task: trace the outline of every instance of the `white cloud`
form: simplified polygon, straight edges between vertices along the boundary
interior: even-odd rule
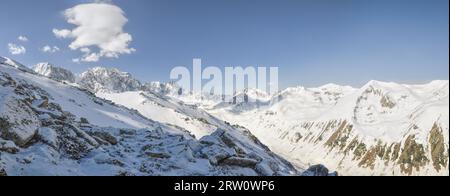
[[[68,46],[73,50],[78,50],[83,53],[83,56],[78,60],[88,62],[98,62],[102,57],[111,58],[117,58],[123,54],[130,54],[136,51],[134,48],[130,48],[129,45],[132,40],[132,36],[129,34],[124,32],[123,28],[128,21],[122,9],[116,5],[108,4],[112,2],[102,0],[95,3],[81,4],[69,9],[64,12],[67,22],[76,26],[73,30],[65,29],[53,29],[54,35],[59,38],[69,38],[73,39],[72,43]]]
[[[109,4],[113,3],[112,0],[94,0],[95,3],[111,3]]]
[[[84,53],[89,53],[92,51],[90,49],[85,47],[86,48],[80,48],[80,51]]]
[[[47,45],[41,48],[42,53],[43,52],[46,53],[54,53],[60,51],[59,47],[55,46],[52,47],[52,46]]]
[[[66,29],[61,30],[55,29],[53,29],[53,32],[56,37],[61,38],[69,38],[71,34],[71,31]]]
[[[101,56],[97,53],[87,53],[89,54],[85,54],[81,60],[85,62],[98,62]]]
[[[25,36],[19,36],[17,39],[23,42],[27,42],[28,40],[29,39]]]
[[[26,48],[24,46],[18,45],[11,43],[9,43],[8,46],[9,51],[12,55],[16,55],[25,54],[26,52]]]

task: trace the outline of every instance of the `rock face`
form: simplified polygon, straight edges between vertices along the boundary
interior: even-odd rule
[[[59,81],[66,81],[72,83],[76,82],[76,78],[74,74],[70,71],[60,67],[57,67],[49,63],[40,63],[36,65],[33,68],[34,71],[39,74],[50,78]]]
[[[133,91],[140,90],[142,86],[140,82],[132,77],[131,74],[123,72],[113,68],[110,69],[101,67],[95,67],[81,74],[78,83],[83,87],[95,93],[102,91],[111,92],[120,92]]]

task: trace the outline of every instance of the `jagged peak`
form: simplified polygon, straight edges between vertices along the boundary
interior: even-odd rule
[[[58,81],[67,81],[71,83],[75,83],[76,81],[76,77],[71,71],[61,67],[55,66],[55,65],[48,62],[42,62],[44,63],[39,63],[34,66],[33,69],[37,74],[45,76]]]
[[[83,87],[93,92],[105,91],[108,92],[121,92],[141,90],[143,86],[140,81],[136,79],[130,74],[126,72],[123,72],[115,68],[109,68],[97,66],[90,69],[80,74],[79,79],[79,84]]]
[[[89,69],[81,74],[82,75],[90,73],[113,73],[118,74],[123,76],[132,77],[132,75],[130,73],[126,72],[124,72],[116,68],[109,68],[100,66],[96,66],[96,67],[89,68]]]

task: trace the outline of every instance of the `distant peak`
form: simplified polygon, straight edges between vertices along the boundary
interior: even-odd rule
[[[326,90],[348,90],[355,89],[354,87],[346,85],[339,85],[334,83],[331,83],[324,85],[320,87],[319,88],[319,89]]]
[[[116,68],[109,68],[100,66],[96,66],[96,67],[91,68],[86,71],[87,72],[100,72],[117,73],[117,74],[131,76],[131,74],[127,72],[124,72]]]
[[[142,87],[141,83],[130,74],[126,72],[122,72],[115,68],[109,68],[97,66],[89,69],[85,72],[80,75],[80,85],[94,92],[104,91],[109,92],[122,92],[140,90]]]
[[[48,62],[42,62],[44,63],[40,63],[36,64],[33,68],[33,71],[40,75],[42,75],[58,81],[67,81],[73,83],[75,82],[76,78],[74,74],[70,71],[61,67],[56,66]]]

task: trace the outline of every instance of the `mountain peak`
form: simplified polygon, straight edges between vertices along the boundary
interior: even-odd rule
[[[0,55],[0,64],[2,64],[19,69],[19,70],[30,73],[32,73],[34,72],[27,67],[19,63],[18,62],[6,57],[1,57]]]
[[[126,72],[122,72],[116,68],[94,67],[85,72],[80,75],[79,81],[80,85],[95,93],[100,91],[113,92],[119,92],[134,91],[142,89],[142,84],[130,74]]]
[[[58,81],[67,81],[71,83],[75,83],[76,79],[75,75],[70,71],[61,67],[58,67],[50,63],[46,62],[42,63],[39,63],[34,66],[33,69],[36,73]]]

